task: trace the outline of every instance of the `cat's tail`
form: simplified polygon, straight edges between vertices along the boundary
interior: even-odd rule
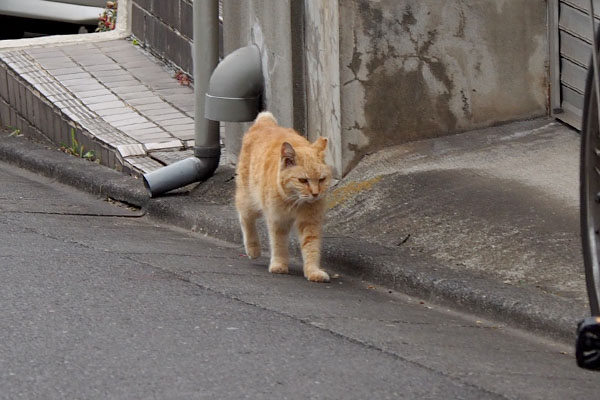
[[[267,111],[262,111],[264,112],[259,113],[256,119],[255,120],[254,125],[260,125],[265,126],[274,125],[278,125],[277,121],[271,112]]]

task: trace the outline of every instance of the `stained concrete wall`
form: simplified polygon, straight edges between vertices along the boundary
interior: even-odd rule
[[[514,0],[379,0],[340,0],[340,40],[341,108],[344,170],[351,168],[364,154],[387,146],[415,140],[439,136],[513,120],[523,119],[546,114],[548,105],[548,68],[547,1]]]
[[[322,134],[330,138],[329,161],[333,164],[338,177],[346,173],[366,154],[384,147],[547,114],[548,104],[548,65],[547,2],[542,0],[356,0],[288,0],[275,2],[268,0],[224,0],[224,25],[225,53],[255,42],[261,49],[266,86],[265,104],[278,118],[283,125],[295,127],[311,140]],[[226,144],[234,162],[246,124],[227,124]]]

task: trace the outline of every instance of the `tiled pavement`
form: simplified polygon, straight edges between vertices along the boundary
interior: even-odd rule
[[[19,129],[26,135],[39,137],[57,144],[71,145],[71,132],[75,133],[76,140],[86,148],[93,150],[101,163],[110,167],[135,174],[148,172],[183,158],[191,156],[194,143],[194,97],[192,88],[181,85],[174,77],[174,71],[127,40],[116,40],[104,42],[46,46],[0,51],[0,123]]]

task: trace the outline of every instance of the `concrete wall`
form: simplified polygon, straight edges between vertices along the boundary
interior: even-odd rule
[[[333,168],[334,176],[340,177],[343,169],[342,158],[343,157],[340,94],[340,61],[339,28],[344,23],[340,20],[338,0],[305,0],[304,32],[305,46],[305,71],[307,134],[309,140],[313,141],[320,136],[328,137],[329,141],[327,151],[327,161]]]
[[[276,1],[268,0],[223,0],[224,35],[224,51],[226,55],[240,47],[255,44],[259,47],[261,54],[263,74],[265,75],[265,86],[264,101],[268,108],[277,118],[280,124],[287,126],[294,126],[294,86],[292,56],[291,0],[280,0]],[[250,124],[230,123],[225,123],[226,134],[225,145],[231,161],[236,162],[241,144],[241,137]]]
[[[132,0],[132,33],[140,40],[141,44],[160,57],[172,63],[190,75],[193,71],[192,47],[193,29],[193,0]]]
[[[333,164],[338,177],[346,173],[366,154],[384,147],[547,114],[549,89],[548,74],[547,2],[541,0],[330,0],[224,0],[224,25],[225,53],[255,42],[261,49],[266,86],[266,107],[276,115],[282,125],[294,127],[311,140],[322,134],[330,138],[329,161]],[[226,144],[231,160],[235,162],[242,134],[249,124],[227,124]]]
[[[340,0],[340,64],[344,171],[348,170],[366,153],[395,144],[448,134],[507,121],[527,118],[547,114],[548,76],[547,3],[540,0],[449,0],[441,2],[437,0]]]

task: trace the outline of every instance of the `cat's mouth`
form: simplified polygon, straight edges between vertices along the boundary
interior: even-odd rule
[[[312,195],[308,196],[302,196],[302,198],[303,202],[308,203],[312,203],[320,199],[321,197],[320,193],[319,195],[315,196]]]
[[[316,196],[308,195],[300,195],[296,197],[292,200],[294,206],[298,206],[304,204],[309,204],[313,203],[322,198],[320,194]]]

